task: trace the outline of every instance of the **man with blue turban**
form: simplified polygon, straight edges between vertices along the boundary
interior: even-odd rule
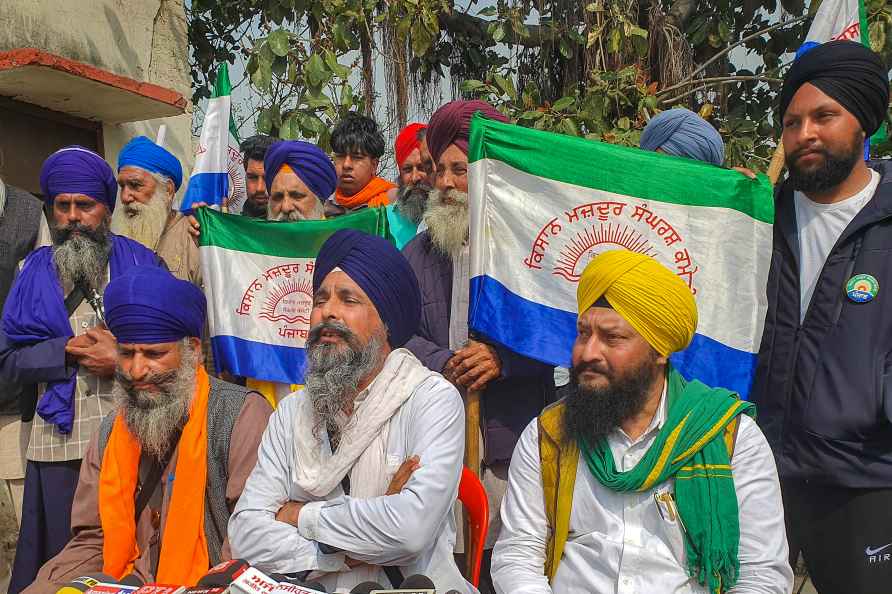
[[[711,124],[694,112],[681,108],[665,110],[652,118],[643,131],[640,140],[640,147],[645,150],[656,151],[710,163],[721,167],[725,158],[723,141],[719,133]]]
[[[312,572],[329,592],[347,592],[361,582],[372,581],[397,587],[408,574],[430,575],[438,591],[476,592],[462,577],[452,553],[455,531],[452,510],[462,469],[464,446],[464,413],[460,393],[440,375],[429,370],[403,346],[417,330],[421,314],[421,295],[413,271],[403,256],[388,241],[353,230],[340,230],[331,235],[321,248],[314,268],[311,326],[306,346],[306,388],[281,400],[261,441],[257,462],[231,520],[229,534],[233,556],[286,573]]]
[[[145,582],[193,584],[225,558],[228,519],[256,460],[258,446],[272,409],[261,395],[209,376],[202,364],[200,337],[205,327],[206,303],[202,290],[160,268],[136,266],[110,282],[104,292],[107,326],[118,342],[113,392],[117,407],[108,413],[90,442],[81,467],[71,525],[75,535],[62,552],[45,564],[26,594],[52,594],[79,575],[101,572],[117,580],[130,572]]]
[[[316,145],[302,141],[281,141],[268,148],[264,161],[265,181],[270,195],[267,208],[267,219],[292,221],[303,220],[319,220],[324,218],[324,202],[335,190],[337,179],[334,165],[329,156]]]
[[[120,189],[118,207],[112,217],[112,231],[135,240],[156,251],[176,277],[202,286],[198,244],[191,235],[189,219],[172,208],[175,195],[182,183],[183,173],[180,162],[171,152],[144,136],[137,136],[123,147],[118,157],[117,183]]]
[[[118,186],[111,168],[99,155],[80,146],[69,146],[54,153],[44,162],[39,179],[44,199],[49,205],[53,244],[30,253],[4,304],[0,337],[0,373],[9,381],[38,385],[36,411],[28,447],[22,525],[9,592],[17,593],[33,581],[41,565],[63,547],[70,537],[70,512],[80,465],[91,436],[101,420],[113,407],[112,390],[116,351],[115,339],[103,324],[102,292],[107,283],[135,265],[162,266],[158,257],[147,247],[109,231]],[[33,401],[25,414],[26,418],[34,415]]]

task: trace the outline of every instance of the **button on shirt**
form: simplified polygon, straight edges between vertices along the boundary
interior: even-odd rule
[[[664,499],[675,490],[671,479],[646,492],[616,492],[602,486],[579,457],[568,539],[552,585],[543,574],[545,548],[549,530],[544,509],[538,445],[538,427],[535,419],[525,430],[514,453],[510,469],[508,493],[502,505],[502,529],[493,556],[493,575],[497,592],[516,594],[562,594],[567,593],[616,594],[707,594],[708,590],[687,575],[683,528],[667,503],[657,505],[655,495]],[[773,457],[763,434],[749,417],[741,418],[732,465],[740,512],[740,578],[730,594],[785,594],[791,591],[793,576],[787,560],[788,552],[779,485]],[[618,471],[630,471],[644,457],[666,420],[665,393],[652,422],[640,437],[633,440],[621,430],[614,430],[607,438]]]

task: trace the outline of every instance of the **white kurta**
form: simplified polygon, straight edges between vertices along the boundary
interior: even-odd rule
[[[643,493],[619,493],[602,486],[579,457],[568,539],[552,586],[543,573],[548,528],[542,490],[537,423],[536,419],[528,425],[517,444],[510,466],[508,492],[502,504],[502,530],[494,550],[492,572],[497,592],[501,594],[655,594],[707,594],[707,590],[687,575],[683,530],[665,509],[662,515],[653,495],[674,489],[671,479]],[[780,489],[773,455],[759,427],[748,417],[741,418],[732,465],[739,508],[740,530],[740,578],[729,594],[790,594],[794,576],[788,562],[788,551]],[[666,417],[664,398],[648,430],[634,442],[622,430],[613,431],[607,439],[618,470],[629,471],[639,462],[653,442]]]
[[[464,408],[457,390],[438,374],[422,381],[390,421],[387,443],[387,471],[391,476],[408,457],[419,454],[421,465],[398,495],[359,499],[344,495],[340,486],[321,500],[301,490],[292,479],[296,463],[293,451],[294,416],[302,391],[284,398],[271,418],[258,451],[258,463],[247,482],[228,526],[233,558],[242,558],[266,572],[289,573],[313,570],[310,579],[318,580],[330,592],[347,592],[361,581],[372,580],[387,586],[389,582],[380,566],[398,565],[404,577],[420,573],[432,578],[439,591],[477,592],[463,578],[452,556],[456,524],[451,510],[456,499],[464,452]],[[302,508],[298,528],[275,520],[275,513],[288,501],[317,501]],[[376,566],[350,570],[345,563],[345,556]],[[324,554],[319,543],[342,549],[342,553]]]

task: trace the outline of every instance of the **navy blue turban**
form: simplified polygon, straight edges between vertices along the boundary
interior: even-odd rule
[[[105,205],[110,212],[114,210],[118,188],[116,178],[111,168],[103,158],[94,152],[80,146],[73,145],[61,149],[49,156],[43,163],[40,174],[40,186],[45,200],[51,205],[58,194],[80,194],[85,195]]]
[[[176,191],[181,186],[183,175],[182,167],[180,161],[171,153],[145,136],[137,136],[121,149],[118,159],[118,171],[127,166],[135,166],[147,171],[163,175],[169,178],[173,181]]]
[[[328,274],[338,267],[363,289],[377,309],[379,315],[389,331],[389,343],[394,348],[402,347],[417,331],[421,316],[421,294],[416,276],[405,257],[389,242],[382,238],[351,229],[342,229],[331,235],[323,245],[316,259],[313,278],[313,291],[317,291]]]
[[[203,292],[190,282],[180,280],[161,267],[134,266],[125,273],[111,280],[106,287],[103,300],[107,327],[120,344],[152,344],[174,342],[187,337],[201,337],[206,317],[206,301]]]
[[[315,195],[320,201],[324,201],[335,192],[337,177],[335,169],[330,157],[316,145],[302,141],[282,141],[272,145],[267,151],[264,160],[264,174],[267,191],[271,192],[273,180],[283,166],[287,164]]]
[[[697,160],[720,166],[724,163],[724,143],[718,131],[708,122],[692,111],[681,108],[677,108],[664,111],[652,118],[643,131],[640,140],[640,148],[653,151],[661,148],[665,153]]]
[[[803,84],[809,83],[836,101],[857,119],[868,136],[873,135],[883,122],[889,104],[889,83],[886,69],[880,56],[860,43],[840,40],[818,45],[797,53],[797,58],[786,74],[780,96],[780,113],[783,117],[794,95]]]

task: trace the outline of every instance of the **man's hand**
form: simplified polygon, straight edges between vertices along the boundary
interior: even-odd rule
[[[489,382],[498,378],[501,374],[501,362],[493,346],[474,340],[470,340],[468,346],[455,352],[454,356],[448,361],[444,369],[444,376],[455,385],[465,388],[469,391],[484,389]]]
[[[288,501],[282,506],[276,514],[275,519],[278,521],[289,524],[297,528],[300,512],[305,503],[294,501]]]
[[[194,215],[188,215],[188,219],[190,226],[189,231],[192,236],[197,239],[200,237],[200,224]],[[206,207],[208,206],[206,202],[197,202],[192,204],[192,209],[193,211],[198,208]]]
[[[756,179],[756,174],[751,170],[747,168],[739,166],[735,166],[730,168],[740,173],[751,179]]]
[[[403,488],[411,476],[420,466],[420,457],[417,455],[413,455],[404,462],[393,476],[385,494],[386,495],[394,495],[400,493]]]
[[[115,338],[107,329],[94,327],[81,336],[70,340],[66,345],[66,353],[76,359],[79,365],[83,366],[91,373],[100,377],[111,377],[115,372],[117,365],[117,343]]]

